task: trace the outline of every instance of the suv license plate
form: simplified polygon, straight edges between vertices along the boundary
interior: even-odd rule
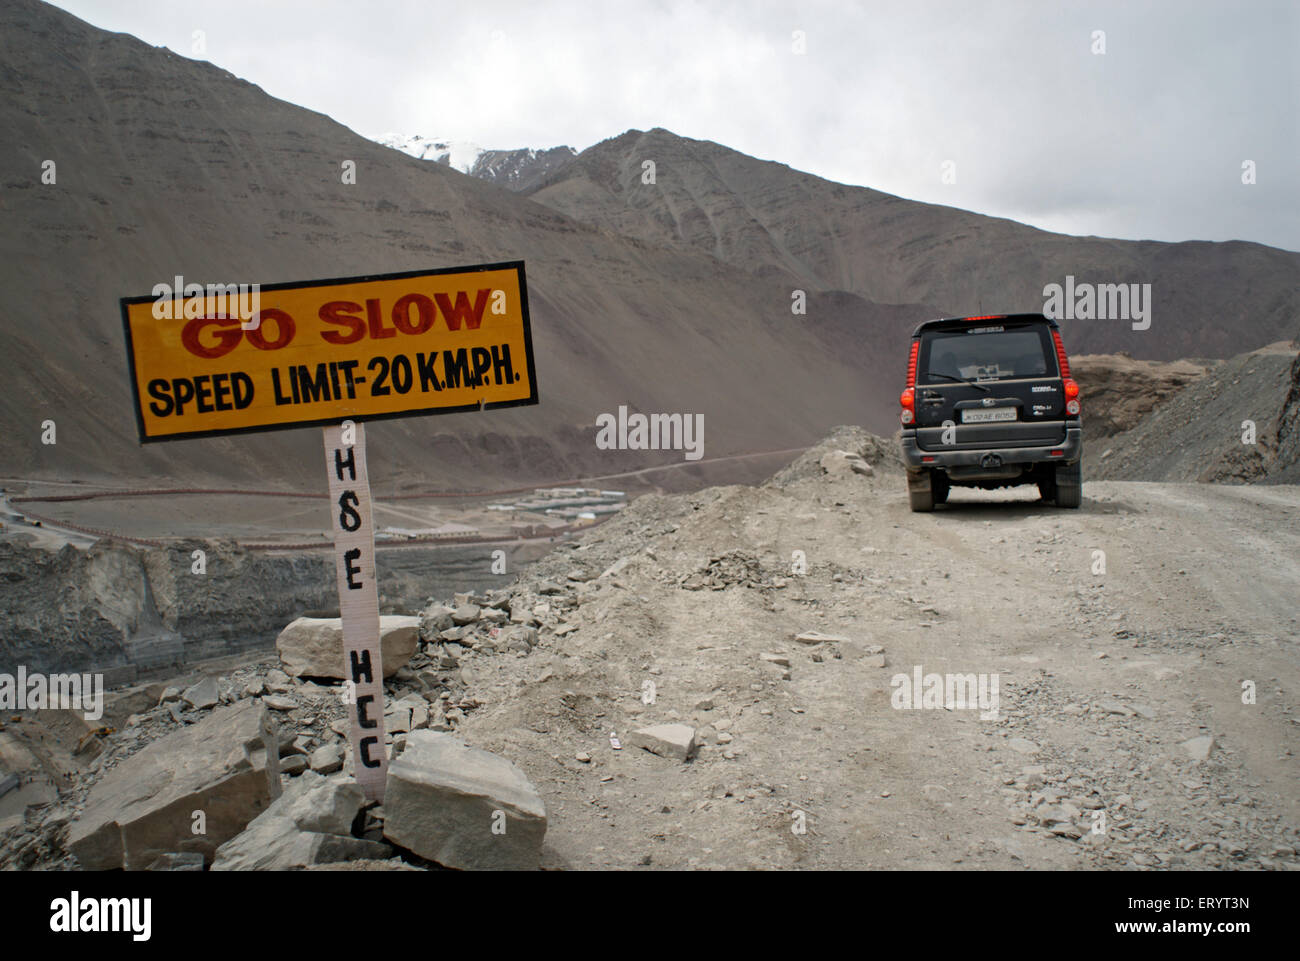
[[[985,423],[992,422],[1013,421],[1017,419],[1017,409],[1013,407],[1004,407],[989,409],[962,409],[962,423]]]

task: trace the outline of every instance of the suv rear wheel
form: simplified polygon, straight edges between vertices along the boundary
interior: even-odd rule
[[[935,504],[934,492],[932,478],[932,472],[927,469],[914,473],[909,472],[907,477],[910,506],[913,512],[932,512]]]
[[[1055,489],[1055,502],[1058,507],[1076,509],[1081,506],[1082,494],[1082,459],[1071,465],[1061,465],[1056,468],[1053,485]]]
[[[1040,474],[1037,480],[1037,484],[1041,499],[1045,502],[1051,503],[1055,501],[1056,495],[1055,473],[1054,470],[1049,474]]]
[[[931,480],[932,496],[934,504],[946,503],[950,490],[950,482],[946,474],[938,471],[930,471]]]

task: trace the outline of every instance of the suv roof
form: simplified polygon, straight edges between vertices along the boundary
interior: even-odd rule
[[[934,319],[923,322],[916,327],[911,336],[916,339],[923,331],[944,326],[955,326],[972,321],[980,321],[1005,320],[1021,322],[1026,321],[1036,321],[1048,324],[1053,329],[1059,329],[1059,325],[1052,319],[1041,313],[1018,313],[999,315],[984,315]]]

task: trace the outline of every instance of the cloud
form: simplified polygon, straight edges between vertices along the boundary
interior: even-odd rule
[[[189,57],[194,29],[205,31],[206,58],[279,97],[325,113],[367,136],[391,131],[474,141],[486,147],[589,145],[630,128],[663,127],[839,181],[1028,222],[1047,229],[1154,239],[1247,239],[1300,250],[1300,186],[1296,178],[1298,81],[1292,43],[1300,27],[1300,8],[1286,0],[1266,0],[1246,6],[1197,0],[1172,4],[1007,2],[717,2],[478,2],[471,5],[389,2],[205,0],[63,0],[59,5],[101,27],[128,32]],[[1258,184],[1242,186],[1239,165],[1248,158],[1258,165]],[[941,182],[943,162],[955,162],[956,183]],[[1105,32],[1106,54],[1093,53],[1097,30]],[[807,52],[792,49],[795,30],[803,31]]]

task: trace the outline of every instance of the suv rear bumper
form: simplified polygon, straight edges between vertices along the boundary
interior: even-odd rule
[[[1077,425],[1066,427],[1066,436],[1062,443],[1033,447],[1020,447],[938,450],[923,450],[918,447],[914,430],[903,430],[901,439],[903,459],[907,470],[913,472],[925,469],[964,469],[963,473],[987,470],[993,476],[1004,472],[1000,468],[1050,463],[1059,464],[1072,464],[1080,459],[1082,452],[1082,427]],[[999,466],[988,465],[985,459],[991,455],[999,459]],[[1060,455],[1052,456],[1051,451],[1063,451]]]

